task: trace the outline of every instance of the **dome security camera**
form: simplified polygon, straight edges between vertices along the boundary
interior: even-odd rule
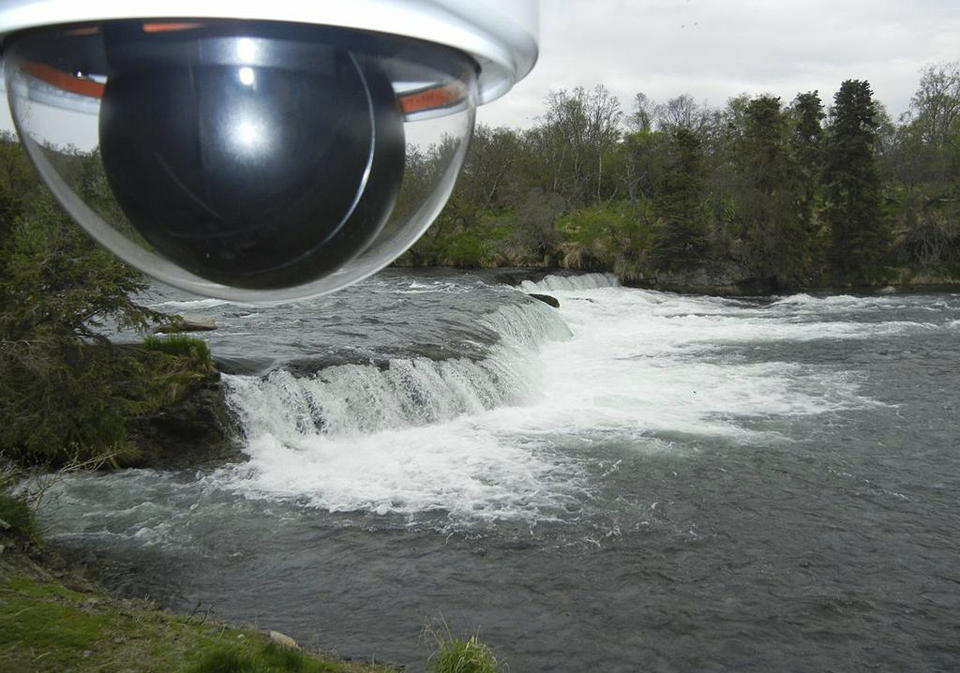
[[[0,0],[0,31],[7,92],[14,123],[31,160],[62,205],[91,235],[121,258],[162,281],[199,294],[244,301],[275,301],[327,293],[376,272],[413,244],[439,212],[451,192],[473,129],[475,106],[499,97],[530,71],[537,57],[535,0],[353,0],[346,2],[175,0],[129,2],[49,0]]]

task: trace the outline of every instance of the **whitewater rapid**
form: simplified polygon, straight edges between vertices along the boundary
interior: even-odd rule
[[[814,415],[878,404],[860,393],[856,376],[826,366],[768,360],[756,362],[729,347],[748,349],[751,343],[794,343],[826,339],[854,339],[929,327],[911,322],[887,321],[870,325],[846,320],[806,321],[804,310],[822,311],[825,305],[847,308],[844,298],[789,297],[771,304],[659,293],[620,287],[612,275],[592,274],[574,277],[551,276],[538,283],[524,282],[521,291],[553,294],[561,302],[558,310],[534,300],[504,306],[478,321],[498,339],[481,358],[394,358],[385,363],[337,365],[306,376],[281,369],[264,376],[226,376],[229,399],[245,425],[248,462],[219,471],[212,480],[249,498],[285,499],[332,512],[361,511],[409,515],[439,511],[458,521],[486,519],[556,520],[589,490],[584,465],[593,461],[589,448],[593,441],[628,441],[635,451],[688,451],[688,437],[728,437],[744,444],[786,440],[776,432],[763,430],[763,419]]]

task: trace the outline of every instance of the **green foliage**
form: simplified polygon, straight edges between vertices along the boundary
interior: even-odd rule
[[[818,91],[800,92],[788,107],[771,95],[733,97],[722,110],[710,110],[685,94],[659,104],[638,93],[633,113],[625,115],[603,86],[551,92],[538,123],[526,131],[478,127],[452,198],[431,229],[401,260],[402,264],[473,266],[515,265],[615,271],[623,280],[684,285],[684,278],[700,278],[719,286],[752,280],[751,287],[780,291],[816,288],[827,284],[885,284],[892,261],[900,265],[902,278],[960,278],[960,63],[925,68],[910,114],[894,126],[873,99],[868,82],[844,81],[827,118]],[[408,166],[406,179],[416,186],[429,171],[427,160],[420,168]],[[440,152],[435,148],[420,155],[418,161]]]
[[[563,241],[560,246],[564,256],[562,262],[564,267],[586,270],[612,270],[622,277],[631,280],[639,280],[652,274],[653,268],[647,252],[652,248],[654,215],[652,205],[648,202],[639,200],[635,202],[621,201],[579,209],[558,217],[556,227]]]
[[[882,167],[886,179],[895,186],[888,193],[894,206],[895,251],[899,262],[927,278],[955,277],[960,275],[960,63],[925,68],[904,125],[896,130],[890,147],[886,150]]]
[[[96,339],[107,320],[129,327],[144,327],[155,317],[154,313],[136,305],[129,296],[144,287],[140,274],[91,241],[83,231],[69,219],[34,175],[22,149],[11,137],[0,138],[0,165],[6,172],[0,179],[0,338],[3,342],[44,338],[67,339]],[[72,155],[70,159],[85,167],[96,159],[88,155]]]
[[[705,157],[701,140],[695,132],[683,126],[673,127],[667,147],[664,172],[654,200],[654,210],[658,218],[653,231],[652,259],[658,268],[671,272],[686,272],[703,266],[710,245],[705,208]]]
[[[831,264],[838,281],[860,283],[881,281],[882,267],[887,249],[887,230],[881,207],[881,186],[877,163],[877,150],[880,116],[868,81],[846,80],[836,94],[831,112],[826,145],[827,159],[824,176],[827,198],[825,217],[832,231]]]
[[[127,440],[127,422],[130,418],[154,413],[181,400],[189,393],[215,376],[206,346],[183,342],[175,348],[188,349],[188,354],[166,352],[153,348],[118,347],[108,343],[85,343],[69,341],[16,343],[0,350],[0,368],[6,376],[5,385],[0,390],[0,404],[5,420],[0,427],[0,450],[20,463],[54,467],[69,463],[101,458],[117,465],[136,459],[140,451]]]
[[[160,316],[135,304],[130,295],[144,287],[141,275],[95,244],[65,215],[33,173],[20,146],[10,137],[0,139],[0,381],[0,452],[21,463],[54,466],[101,457],[117,464],[135,457],[138,449],[127,439],[127,423],[131,417],[153,413],[174,402],[214,374],[206,345],[191,339],[149,340],[144,350],[113,347],[102,333],[108,325],[144,328]],[[110,202],[97,155],[46,150],[94,204]]]
[[[436,649],[427,661],[429,673],[497,673],[501,670],[500,663],[489,646],[479,640],[478,635],[473,635],[467,638],[453,637],[444,623],[439,629],[428,626],[424,634],[434,640]]]
[[[167,673],[211,673],[218,671],[261,673],[301,672],[306,673],[389,673],[385,667],[337,661],[333,658],[282,649],[254,630],[231,628],[219,623],[152,610],[141,604],[117,599],[90,591],[69,589],[46,576],[40,576],[32,565],[27,572],[8,572],[9,564],[0,564],[0,667],[4,673],[58,673],[65,671],[88,673],[107,671],[153,671]]]
[[[0,539],[5,535],[10,536],[22,542],[33,544],[40,544],[40,532],[31,510],[27,503],[23,499],[4,493],[0,492],[0,520],[10,527],[8,529],[0,524]]]
[[[0,405],[5,421],[0,428],[0,447],[7,456],[25,464],[60,465],[73,459],[85,460],[99,454],[129,455],[133,447],[126,446],[121,401],[111,390],[120,377],[141,373],[116,368],[109,354],[110,346],[50,340],[37,342],[14,342],[0,349],[0,370],[4,375],[6,385],[0,391]]]
[[[147,335],[142,342],[142,347],[149,351],[154,351],[187,358],[202,367],[212,369],[213,363],[209,348],[204,340],[180,334],[171,335]]]
[[[271,642],[264,644],[259,651],[249,652],[227,646],[216,649],[208,653],[200,663],[190,669],[190,673],[285,673],[289,672],[306,673],[340,673],[347,670],[343,665],[306,656],[296,651],[283,648]]]

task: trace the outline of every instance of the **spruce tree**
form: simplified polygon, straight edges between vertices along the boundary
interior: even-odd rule
[[[761,96],[750,101],[744,109],[742,134],[737,143],[737,170],[740,178],[738,206],[746,267],[757,277],[764,279],[775,288],[782,284],[793,286],[800,284],[803,274],[797,267],[805,241],[795,222],[796,195],[794,178],[787,145],[788,119],[781,108],[780,99],[772,96]]]
[[[819,215],[819,209],[822,198],[822,175],[824,167],[824,142],[823,121],[826,117],[818,91],[797,94],[791,109],[793,124],[790,140],[790,148],[793,161],[797,193],[797,198],[795,214],[798,228],[802,233],[805,242],[800,263],[807,278],[814,282],[821,275],[823,263],[823,227]]]
[[[654,229],[653,257],[657,268],[669,271],[688,271],[703,267],[709,246],[709,235],[704,210],[705,174],[705,158],[702,143],[695,130],[679,126],[672,130],[670,141],[666,148],[666,160],[658,191],[653,201],[658,221]]]
[[[843,283],[861,283],[879,280],[886,251],[888,235],[881,208],[881,184],[877,165],[876,152],[881,118],[868,81],[846,80],[836,94],[831,112],[826,145],[826,162],[824,178],[827,198],[826,220],[831,229],[830,262],[837,280]]]

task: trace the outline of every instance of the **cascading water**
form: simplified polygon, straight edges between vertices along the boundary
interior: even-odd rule
[[[381,364],[352,364],[329,367],[307,376],[296,376],[284,368],[263,376],[227,376],[228,399],[244,424],[249,461],[222,474],[230,485],[249,496],[292,496],[331,511],[422,512],[440,509],[457,516],[502,518],[537,512],[555,505],[554,498],[531,498],[555,468],[553,461],[522,452],[476,424],[475,417],[487,411],[530,403],[539,391],[536,352],[548,340],[569,338],[571,333],[555,310],[536,300],[501,307],[478,318],[476,328],[495,337],[480,358],[453,357],[437,361],[425,358],[393,358]]]
[[[475,358],[455,357],[439,360],[424,358],[393,358],[382,364],[352,364],[329,367],[309,376],[297,376],[283,368],[262,377],[226,376],[229,399],[243,420],[249,437],[269,433],[282,441],[295,443],[304,436],[357,434],[446,421],[464,414],[474,414],[504,405],[520,404],[528,400],[537,387],[536,352],[546,340],[570,337],[569,329],[555,311],[538,302],[526,302],[521,305],[505,306],[478,320],[478,326],[495,334],[496,342],[487,348],[487,356]]]
[[[587,274],[559,276],[560,275],[549,275],[538,281],[525,280],[520,283],[520,289],[526,292],[578,291],[620,286],[619,282],[615,275],[608,273],[591,273]]]

